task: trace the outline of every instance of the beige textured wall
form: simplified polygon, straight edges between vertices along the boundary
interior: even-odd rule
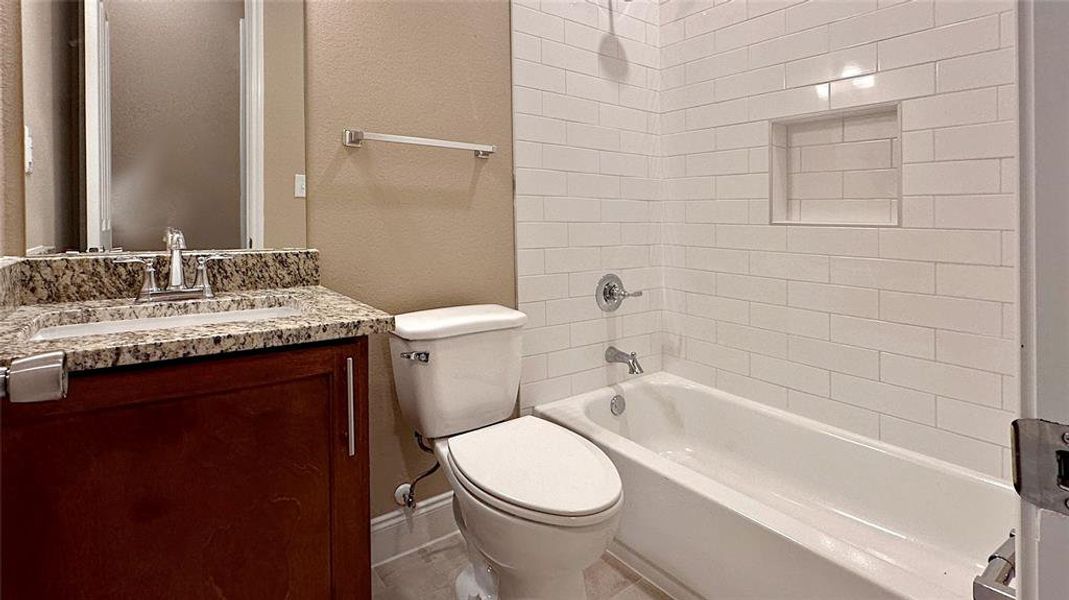
[[[304,3],[299,1],[288,0],[267,2],[264,6],[264,246],[268,248],[306,247],[306,200],[294,198],[294,174],[305,172],[304,34]]]
[[[20,5],[19,0],[0,0],[0,151],[0,184],[0,255],[22,255],[25,250],[24,226],[25,222],[22,166],[23,152],[23,133],[22,117]]]
[[[23,118],[33,137],[34,170],[25,177],[25,198],[26,212],[33,217],[26,220],[26,247],[61,250],[78,247],[74,209],[75,179],[73,175],[72,148],[75,123],[71,102],[73,69],[77,63],[78,51],[68,42],[81,36],[76,31],[76,3],[54,2],[26,2],[22,8],[23,96]]]
[[[485,302],[514,306],[515,293],[510,96],[509,3],[501,0],[490,2],[308,2],[307,7],[308,243],[321,250],[323,284],[394,313],[441,306]],[[371,355],[371,466],[373,515],[393,510],[393,487],[434,462],[417,450],[396,406],[386,337],[373,338]],[[469,152],[368,143],[361,150],[346,150],[339,141],[344,127],[361,127],[372,131],[445,138],[496,144],[499,151],[488,160],[475,159]],[[438,474],[418,489],[424,498],[448,489]]]

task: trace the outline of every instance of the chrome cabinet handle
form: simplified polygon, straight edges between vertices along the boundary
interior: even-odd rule
[[[352,357],[346,357],[347,409],[348,443],[348,454],[350,457],[355,456],[356,450],[356,430],[355,417],[354,394],[354,365]]]
[[[399,353],[402,359],[424,363],[428,363],[430,358],[430,353],[427,351],[408,351]]]

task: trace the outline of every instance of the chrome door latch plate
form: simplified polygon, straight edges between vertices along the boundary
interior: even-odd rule
[[[58,400],[67,397],[68,379],[65,363],[65,354],[60,350],[37,355],[16,359],[7,367],[0,367],[0,398],[7,397],[12,403],[28,403]]]
[[[1015,488],[1022,498],[1041,508],[1069,516],[1069,425],[1037,419],[1018,419],[1012,423],[1013,463],[1013,476]]]

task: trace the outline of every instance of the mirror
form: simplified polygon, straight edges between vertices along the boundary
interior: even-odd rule
[[[121,249],[136,251],[164,249],[163,232],[167,226],[183,229],[189,248],[303,247],[305,243],[304,160],[304,5],[298,0],[164,0],[22,0],[23,108],[25,131],[25,189],[27,254]]]

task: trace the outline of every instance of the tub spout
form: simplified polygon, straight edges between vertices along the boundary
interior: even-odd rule
[[[645,373],[637,358],[637,354],[633,352],[629,353],[620,350],[614,346],[611,346],[606,349],[605,358],[608,363],[622,363],[628,365],[629,374],[635,375]]]

